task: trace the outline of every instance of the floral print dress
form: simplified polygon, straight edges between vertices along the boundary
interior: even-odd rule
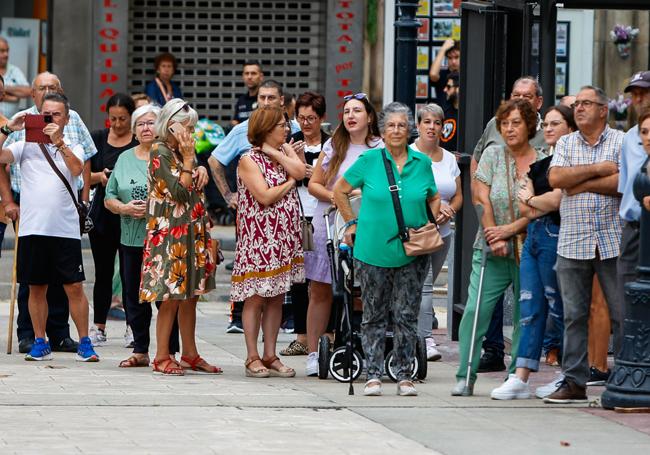
[[[169,148],[162,144],[155,144],[152,149],[149,163],[147,213],[147,231],[144,248],[140,295],[140,302],[152,302],[172,299],[185,300],[208,292],[215,288],[214,273],[216,269],[215,260],[212,256],[212,240],[209,233],[210,225],[203,192],[194,187],[187,189],[180,182],[182,163]]]
[[[232,277],[231,296],[232,301],[242,301],[251,296],[273,297],[289,291],[292,284],[298,282],[304,282],[304,263],[299,221],[299,205],[297,189],[293,187],[282,199],[266,207],[256,200],[238,176],[237,182],[238,190],[237,241]],[[276,165],[265,153],[250,150],[241,157],[250,157],[258,166],[268,186],[273,187],[280,185],[287,181],[287,173],[281,165]]]

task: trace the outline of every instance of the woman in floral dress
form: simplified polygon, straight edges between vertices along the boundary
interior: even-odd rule
[[[216,267],[211,250],[212,242],[209,231],[210,225],[206,210],[203,192],[198,189],[192,172],[196,166],[193,133],[198,114],[181,99],[174,99],[165,104],[156,123],[156,134],[160,142],[154,144],[150,155],[148,186],[147,229],[143,259],[140,301],[144,303],[163,301],[158,312],[156,330],[157,350],[153,365],[154,372],[169,375],[182,375],[184,369],[213,374],[222,373],[220,369],[209,364],[198,355],[195,340],[196,306],[199,295],[205,294],[215,288],[214,274]],[[182,344],[182,354],[180,364],[170,357],[168,339],[177,312]]]
[[[295,376],[294,370],[282,364],[275,353],[278,332],[281,324],[284,295],[294,283],[304,281],[303,255],[299,225],[299,203],[295,182],[305,177],[305,165],[286,141],[289,124],[281,107],[259,107],[249,119],[248,138],[253,148],[242,156],[238,168],[238,212],[237,229],[238,239],[232,276],[231,301],[245,301],[242,317],[247,350],[245,373],[251,377],[267,377],[271,376],[290,377]],[[260,322],[264,333],[264,346],[263,359],[259,356],[257,344]]]

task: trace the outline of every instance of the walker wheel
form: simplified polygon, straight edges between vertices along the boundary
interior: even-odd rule
[[[392,351],[385,357],[385,369],[386,373],[393,382],[397,382],[397,372],[396,368],[394,364],[394,351]],[[413,359],[411,363],[411,378],[415,380],[418,375],[419,365],[418,356],[416,355]]]
[[[327,379],[328,373],[331,344],[329,337],[327,335],[323,335],[319,338],[318,353],[318,375],[319,379]]]
[[[349,367],[346,351],[346,346],[341,346],[333,351],[329,360],[329,372],[338,382],[349,382],[350,378],[350,371],[352,371],[352,379],[355,380],[361,375],[362,365],[363,365],[361,355],[355,350],[352,351],[352,368]]]

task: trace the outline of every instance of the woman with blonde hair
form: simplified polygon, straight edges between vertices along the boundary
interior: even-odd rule
[[[197,298],[215,288],[214,274],[216,267],[209,230],[210,226],[203,192],[199,188],[194,172],[196,167],[193,133],[198,117],[197,112],[181,99],[172,99],[163,107],[155,125],[155,131],[159,142],[154,144],[150,156],[148,183],[147,224],[140,290],[140,301],[144,304],[162,300],[158,313],[156,328],[157,351],[153,364],[154,372],[166,375],[183,375],[185,369],[212,374],[221,374],[221,369],[207,363],[198,353],[195,340]],[[182,344],[182,352],[180,365],[170,358],[169,337],[177,312]]]

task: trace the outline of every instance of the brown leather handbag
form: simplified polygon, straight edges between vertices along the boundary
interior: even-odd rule
[[[386,156],[386,152],[384,148],[382,155],[389,183],[389,188],[398,225],[398,235],[402,243],[407,256],[416,256],[429,254],[438,250],[443,247],[444,243],[435,220],[432,219],[423,226],[419,228],[406,228],[401,205],[398,193],[399,188],[396,184],[394,174],[390,163]]]

